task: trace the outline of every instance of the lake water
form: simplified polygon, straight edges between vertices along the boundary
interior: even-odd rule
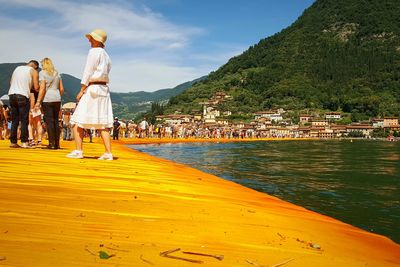
[[[189,165],[193,167],[262,192],[267,193],[317,212],[322,213],[371,232],[382,234],[400,243],[400,143],[377,141],[354,140],[352,143],[348,140],[333,140],[329,141],[283,141],[227,143],[199,143],[148,145],[134,145],[133,148],[153,155]]]

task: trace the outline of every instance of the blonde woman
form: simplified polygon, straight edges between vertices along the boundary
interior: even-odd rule
[[[91,45],[87,59],[81,83],[81,90],[77,96],[78,104],[70,120],[73,127],[76,149],[66,156],[70,158],[83,158],[82,142],[84,129],[96,130],[100,131],[105,149],[105,153],[97,159],[102,160],[113,160],[113,156],[111,151],[110,128],[113,127],[113,117],[111,100],[110,95],[110,91],[108,86],[109,78],[109,73],[111,69],[111,61],[107,53],[104,48],[107,37],[106,32],[100,29],[97,29],[86,35]]]
[[[42,71],[40,71],[39,76],[40,87],[38,99],[35,105],[35,109],[43,108],[44,118],[47,128],[49,142],[48,149],[59,149],[60,131],[59,121],[59,117],[61,105],[61,96],[64,92],[64,89],[61,77],[57,71],[56,71],[52,62],[50,58],[44,58],[41,62],[42,67]]]

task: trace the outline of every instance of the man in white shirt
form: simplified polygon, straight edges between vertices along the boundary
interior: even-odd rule
[[[28,137],[29,112],[35,103],[33,94],[31,92],[31,88],[38,92],[39,90],[39,76],[37,70],[40,64],[35,60],[31,60],[24,66],[20,66],[15,69],[12,75],[9,92],[8,91],[12,119],[10,140],[11,142],[10,148],[16,148],[20,147],[17,143],[17,136],[19,123],[21,122],[21,148],[29,148]]]
[[[139,137],[142,138],[147,137],[147,133],[148,125],[149,127],[147,120],[146,122],[146,118],[145,118],[140,122],[139,127],[140,132]]]

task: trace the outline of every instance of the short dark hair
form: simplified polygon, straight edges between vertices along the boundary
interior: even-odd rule
[[[39,66],[39,62],[35,60],[31,60],[27,63],[29,64],[32,63],[36,65],[36,68],[40,67]]]

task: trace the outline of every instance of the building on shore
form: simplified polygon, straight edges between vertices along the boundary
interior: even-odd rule
[[[183,114],[173,114],[169,115],[160,115],[156,116],[156,121],[160,123],[160,122],[164,122],[165,124],[172,125],[179,125],[185,123],[193,123],[194,121],[194,117],[193,115]]]
[[[221,113],[225,116],[228,116],[232,114],[230,111],[224,111],[222,112],[218,109],[218,105],[231,99],[232,97],[228,95],[224,92],[219,91],[214,94],[208,101],[200,102],[199,105],[200,103],[203,107],[202,118],[203,123],[209,123],[207,124],[217,123],[217,118],[221,116]]]
[[[377,118],[373,118],[375,119],[372,119],[372,126],[375,128],[383,128],[384,126],[384,119]]]
[[[341,119],[341,113],[339,112],[329,112],[325,114],[325,119],[330,121],[339,120]]]
[[[347,134],[354,132],[360,132],[366,137],[370,137],[374,129],[374,127],[368,124],[352,124],[346,126],[346,130]]]
[[[315,127],[319,127],[322,126],[324,127],[329,125],[329,122],[326,120],[319,120],[315,119],[311,121],[311,125]]]
[[[265,118],[270,120],[271,121],[275,122],[279,122],[283,120],[283,117],[280,111],[276,110],[277,111],[259,111],[255,113],[254,114],[254,118],[256,121],[262,119],[260,118]]]
[[[346,125],[330,125],[330,129],[332,129],[334,133],[334,137],[339,137],[337,138],[344,137],[346,135],[347,131]]]
[[[220,116],[220,112],[216,107],[212,105],[204,104],[203,107],[203,114],[202,119],[204,123],[215,123],[217,118]]]
[[[399,118],[397,117],[385,117],[383,120],[383,126],[386,127],[394,126],[399,125]]]
[[[310,123],[313,118],[313,116],[308,114],[300,114],[299,118],[299,122],[302,126],[303,125],[307,123]]]

